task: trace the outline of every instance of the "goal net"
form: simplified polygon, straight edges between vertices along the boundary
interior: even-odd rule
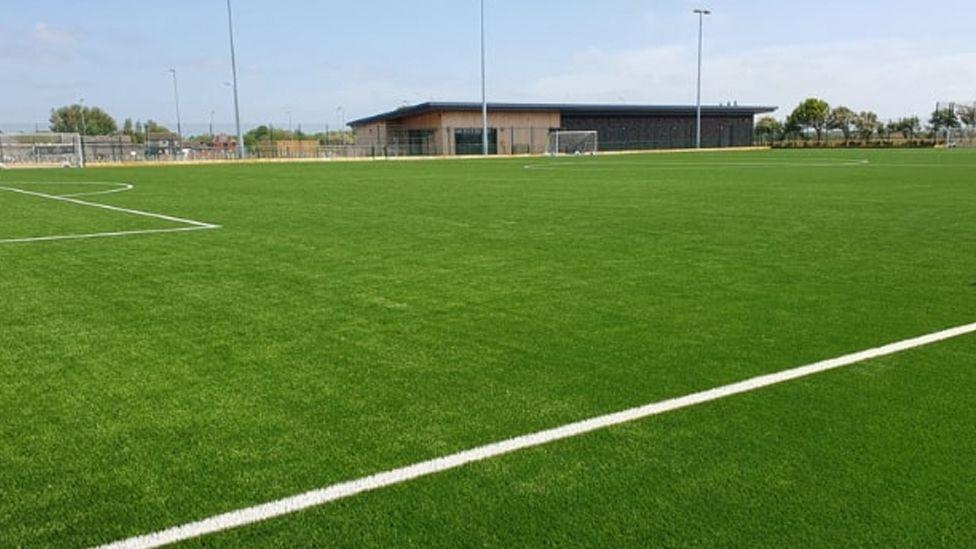
[[[76,133],[20,133],[14,134],[0,133],[0,166],[36,165],[43,166],[83,167],[84,161],[80,135]]]
[[[938,102],[931,121],[935,135],[937,144],[944,144],[947,148],[964,147],[971,148],[976,146],[976,101],[962,101],[960,102]]]
[[[547,154],[554,156],[557,155],[595,155],[598,151],[598,131],[552,131],[549,135],[549,142],[547,148]]]

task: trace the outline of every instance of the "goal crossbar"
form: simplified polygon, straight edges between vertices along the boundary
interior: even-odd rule
[[[559,130],[550,132],[547,153],[552,156],[559,155],[593,155],[597,154],[599,144],[597,131],[567,131]]]
[[[81,137],[76,133],[49,133],[30,133],[0,134],[0,165],[9,166],[24,165],[84,167],[84,160]]]

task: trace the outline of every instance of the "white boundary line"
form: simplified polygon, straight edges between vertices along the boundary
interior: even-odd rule
[[[115,187],[107,190],[56,195],[63,197],[81,197],[102,195],[126,192],[135,188],[132,184],[126,183],[108,182],[94,181],[74,182],[58,181],[60,182],[46,181],[33,181],[29,182],[19,182],[13,183],[19,186],[26,185],[56,185],[79,186],[108,186]]]
[[[185,232],[222,228],[218,225],[156,213],[114,206],[81,200],[74,197],[100,195],[129,191],[134,186],[127,183],[79,182],[77,184],[110,185],[115,185],[120,187],[111,190],[60,196],[26,190],[14,187],[0,186],[0,191],[6,191],[36,197],[121,213],[152,218],[181,224],[189,226],[166,229],[153,229],[61,235],[19,238],[0,239],[0,244],[10,244],[99,238]],[[70,182],[37,182],[37,184],[75,184]],[[35,183],[13,183],[18,185]]]
[[[364,493],[453,469],[484,460],[681,409],[753,391],[794,380],[959,337],[976,332],[976,323],[974,323],[776,373],[756,377],[743,381],[688,395],[655,403],[489,444],[435,459],[333,485],[294,496],[222,514],[198,521],[156,532],[103,545],[99,549],[138,549],[158,547],[272,519]]]
[[[870,160],[859,160],[823,159],[823,161],[796,162],[758,161],[734,162],[723,161],[681,162],[668,161],[660,162],[634,162],[630,161],[618,162],[607,162],[591,163],[587,161],[582,162],[574,158],[561,161],[557,159],[546,162],[541,162],[523,165],[523,168],[529,170],[554,170],[564,167],[573,167],[584,166],[588,168],[603,169],[609,169],[624,166],[636,166],[654,170],[680,170],[722,167],[723,168],[739,167],[746,168],[802,167],[821,168],[863,167],[871,164]]]

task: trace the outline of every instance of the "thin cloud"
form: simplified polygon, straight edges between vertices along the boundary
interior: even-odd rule
[[[728,102],[772,104],[787,110],[805,97],[820,96],[835,104],[846,104],[855,109],[876,111],[883,117],[929,113],[938,100],[976,101],[976,52],[944,51],[931,52],[911,42],[898,40],[865,40],[820,44],[763,47],[744,51],[707,53],[705,59],[704,97],[706,102],[714,104]],[[520,95],[558,100],[613,101],[624,98],[629,102],[669,103],[694,102],[696,50],[689,47],[667,46],[663,47],[621,51],[586,50],[573,55],[565,70],[539,78]]]
[[[79,50],[83,37],[83,33],[76,29],[55,26],[44,22],[39,22],[29,27],[13,28],[5,29],[0,38],[0,54],[8,64],[29,67],[36,65],[57,65],[76,61],[80,59]]]
[[[76,45],[80,40],[82,35],[80,31],[64,27],[53,26],[45,22],[37,22],[33,27],[31,33],[31,37],[42,45],[64,47],[68,47]]]

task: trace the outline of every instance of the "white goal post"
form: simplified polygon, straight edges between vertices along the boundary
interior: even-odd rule
[[[0,165],[7,167],[16,166],[43,166],[84,167],[84,160],[80,135],[76,133],[52,133],[0,133]]]
[[[936,144],[943,143],[946,148],[964,147],[969,148],[976,146],[976,101],[946,102],[939,101],[936,106],[934,117],[939,122],[936,133]]]
[[[554,130],[549,133],[549,142],[547,148],[547,154],[552,156],[561,155],[595,155],[598,151],[598,131],[558,131]]]

